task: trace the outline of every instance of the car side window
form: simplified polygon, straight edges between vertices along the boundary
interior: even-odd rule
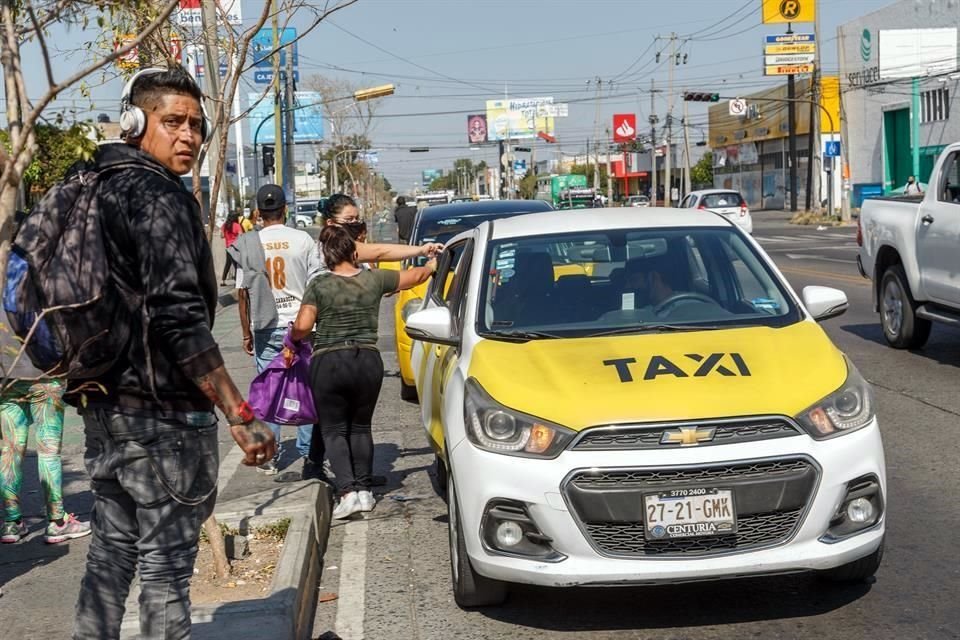
[[[960,205],[960,152],[954,152],[946,160],[943,166],[944,170],[941,179],[941,186],[938,192],[938,200],[941,202]]]
[[[695,196],[689,195],[684,198],[679,207],[682,208],[691,208],[695,199]]]

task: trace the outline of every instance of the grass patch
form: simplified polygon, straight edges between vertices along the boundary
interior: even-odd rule
[[[276,522],[253,529],[253,536],[257,539],[265,539],[274,540],[279,542],[284,540],[287,534],[291,522],[291,518],[283,518]]]
[[[815,225],[832,227],[845,225],[844,223],[835,216],[826,216],[807,211],[795,213],[790,220],[791,224],[810,226]]]

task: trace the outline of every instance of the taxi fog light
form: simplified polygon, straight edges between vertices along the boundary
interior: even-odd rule
[[[512,521],[503,521],[498,526],[496,530],[496,538],[501,548],[508,547],[514,547],[523,541],[523,530],[520,525]]]
[[[869,521],[873,514],[873,507],[869,500],[865,498],[856,498],[848,503],[846,509],[847,518],[852,522],[860,524]]]

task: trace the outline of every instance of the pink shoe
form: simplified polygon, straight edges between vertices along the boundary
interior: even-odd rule
[[[54,522],[50,522],[46,530],[45,537],[46,543],[51,544],[60,543],[69,540],[86,536],[91,533],[91,528],[89,524],[80,522],[72,514],[68,514],[64,517],[62,525],[58,525]]]

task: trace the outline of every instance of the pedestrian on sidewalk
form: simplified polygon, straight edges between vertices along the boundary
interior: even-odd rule
[[[437,267],[433,259],[426,266],[397,271],[360,268],[357,246],[347,229],[338,225],[326,225],[321,232],[320,239],[325,263],[331,273],[313,279],[307,287],[299,312],[284,346],[288,366],[292,361],[295,344],[313,334],[313,356],[311,362],[311,380],[320,428],[313,436],[314,447],[322,439],[335,476],[335,484],[339,500],[332,517],[341,520],[361,511],[370,512],[375,505],[371,482],[373,455],[372,418],[383,380],[383,363],[377,346],[379,309],[383,296],[413,287],[426,281]],[[310,459],[318,460],[315,449]]]
[[[38,472],[48,523],[43,537],[48,544],[58,543],[88,535],[91,531],[89,524],[78,521],[71,513],[65,513],[62,494],[62,460],[61,455],[64,415],[63,393],[64,385],[62,380],[48,377],[32,366],[25,353],[16,358],[22,347],[8,328],[12,324],[6,320],[6,327],[0,330],[0,351],[3,355],[5,379],[0,382],[0,484],[4,505],[4,521],[0,537],[1,543],[16,543],[24,538],[28,531],[23,519],[20,499],[23,477],[23,463],[30,426],[35,426],[35,434]]]
[[[228,251],[240,266],[242,277],[238,282],[238,307],[243,335],[243,350],[254,357],[257,371],[261,373],[282,350],[282,344],[288,325],[296,319],[307,283],[322,271],[318,247],[308,233],[285,225],[288,214],[284,192],[279,185],[266,184],[257,192],[257,211],[263,226],[261,230],[244,234]],[[303,460],[302,479],[319,477],[323,460],[322,447],[318,448],[316,467],[309,459],[313,426],[305,425],[297,428],[296,448]],[[278,444],[276,456],[257,468],[269,475],[277,474],[280,454],[281,425],[269,424]]]
[[[189,592],[201,525],[212,513],[216,497],[219,456],[216,406],[227,417],[231,435],[244,452],[244,465],[260,465],[274,455],[275,443],[271,430],[256,419],[228,373],[211,331],[218,291],[211,250],[202,225],[199,204],[179,178],[193,167],[210,126],[201,107],[202,91],[182,67],[152,68],[137,72],[124,87],[121,97],[120,127],[125,143],[100,145],[91,164],[100,174],[97,204],[113,282],[142,301],[130,324],[130,342],[109,371],[81,386],[71,380],[66,397],[81,407],[86,439],[85,462],[94,495],[93,534],[79,596],[73,638],[78,639],[117,639],[131,582],[136,570],[141,578],[140,638],[189,638],[191,629]]]
[[[234,244],[239,236],[245,231],[239,221],[239,215],[235,212],[230,214],[221,229],[221,236],[224,240],[226,249],[225,261],[220,284],[226,287],[226,281],[230,268],[234,267],[234,277],[237,278],[237,264],[229,250]]]
[[[922,195],[923,193],[915,177],[910,175],[904,188],[904,195]]]

